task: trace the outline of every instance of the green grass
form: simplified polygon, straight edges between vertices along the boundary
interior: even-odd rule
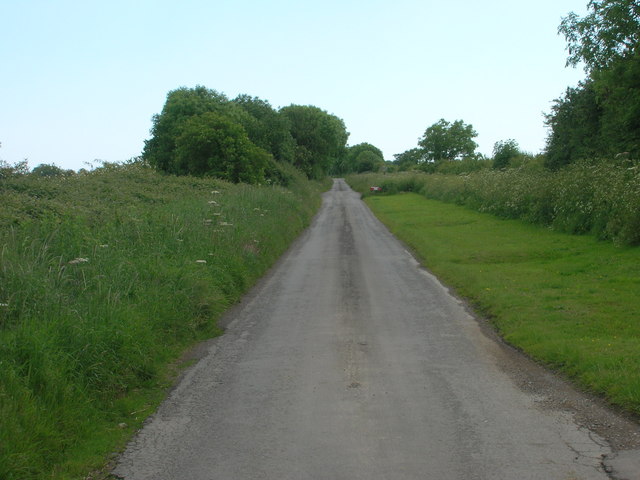
[[[506,220],[458,206],[427,199],[419,195],[410,193],[389,196],[370,196],[365,199],[375,213],[394,233],[411,247],[427,267],[490,318],[502,336],[509,342],[543,363],[568,375],[584,388],[604,396],[611,402],[640,415],[640,248],[618,247],[591,237],[562,234],[516,220]]]
[[[171,378],[171,365],[190,344],[220,334],[215,320],[267,270],[309,222],[320,203],[321,186],[297,177],[290,187],[236,185],[213,179],[163,176],[136,164],[104,167],[93,172],[70,177],[36,178],[26,175],[0,180],[0,403],[0,479],[83,479],[91,469],[98,469],[155,408]]]
[[[504,170],[484,169],[466,174],[428,174],[416,172],[406,172],[385,175],[381,174],[355,175],[347,179],[355,190],[367,192],[370,185],[378,185],[387,193],[407,191],[419,193],[428,198],[466,206],[472,209],[504,218],[518,219],[552,228],[566,233],[591,234],[602,240],[609,240],[619,245],[640,245],[640,164],[626,159],[618,160],[599,160],[580,162],[553,172],[541,168],[536,162]]]

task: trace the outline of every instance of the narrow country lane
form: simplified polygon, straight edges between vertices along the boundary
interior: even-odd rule
[[[498,364],[500,346],[485,336],[467,310],[433,277],[423,270],[342,180],[336,180],[313,224],[258,287],[235,309],[226,333],[210,344],[208,354],[190,369],[159,410],[134,439],[112,473],[127,480],[213,480],[288,479],[365,480],[390,479],[585,480],[609,478],[600,463],[609,450],[607,444],[595,434],[576,425],[568,414],[544,408],[538,397],[520,390]]]

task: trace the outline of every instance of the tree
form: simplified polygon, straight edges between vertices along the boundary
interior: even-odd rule
[[[375,154],[379,159],[383,160],[384,156],[381,150],[375,146],[366,142],[358,144],[348,147],[347,151],[347,155],[350,159],[355,160],[362,152],[369,151]]]
[[[0,159],[0,179],[14,177],[29,174],[28,160],[26,159],[22,161],[14,163],[13,165],[5,161]]]
[[[192,116],[186,121],[176,142],[176,173],[218,177],[233,182],[257,183],[264,180],[264,172],[270,162],[270,155],[265,151],[252,143],[243,127],[223,115],[213,112],[207,112],[200,115]]]
[[[372,150],[362,150],[358,155],[355,160],[355,171],[358,173],[378,171],[384,164],[384,160],[382,157]]]
[[[413,167],[417,166],[426,161],[425,153],[423,149],[419,148],[413,148],[399,154],[395,154],[394,157],[395,158],[394,162],[400,170],[407,170]]]
[[[348,135],[344,122],[339,118],[315,106],[290,105],[279,110],[290,121],[290,132],[296,143],[294,165],[301,170],[310,178],[320,178],[326,175],[333,163],[344,154]]]
[[[291,134],[291,127],[289,119],[283,114],[277,111],[265,100],[247,95],[240,95],[231,102],[235,105],[239,107],[249,114],[255,120],[250,124],[243,124],[251,140],[258,146],[271,153],[276,160],[293,163],[296,143]]]
[[[590,0],[587,6],[591,12],[582,19],[572,12],[562,20],[559,30],[567,39],[569,55],[567,65],[577,65],[580,61],[584,62],[589,77],[575,88],[567,90],[564,97],[556,100],[551,113],[546,116],[546,124],[551,128],[547,143],[545,165],[549,168],[557,168],[580,159],[595,157],[613,157],[623,152],[632,157],[640,156],[640,3],[636,0]]]
[[[545,122],[550,129],[550,133],[547,139],[545,167],[552,169],[556,169],[580,159],[590,158],[599,155],[603,150],[601,143],[601,127],[602,109],[598,103],[592,81],[581,82],[577,88],[567,88],[564,98],[555,99],[551,114],[547,115]]]
[[[640,157],[640,50],[631,55],[615,61],[608,68],[592,72],[591,77],[597,102],[601,110],[600,127],[602,154],[608,156],[614,156],[619,153],[628,152],[634,158]]]
[[[382,151],[380,149],[369,143],[364,142],[346,148],[344,155],[339,158],[334,164],[331,171],[335,174],[342,174],[363,171],[358,158],[362,153],[367,152],[372,153],[362,158],[367,158],[367,162],[372,162],[375,164],[380,164],[384,163],[384,159]],[[374,170],[373,163],[368,171]]]
[[[557,31],[565,36],[568,44],[567,49],[569,53],[567,65],[576,66],[580,61],[584,61],[586,70],[598,70],[609,67],[615,61],[637,53],[640,42],[640,3],[636,0],[592,0],[587,4],[591,13],[582,18],[573,12],[563,19]]]
[[[209,112],[224,113],[229,102],[225,95],[201,86],[191,89],[183,87],[169,92],[161,113],[153,116],[153,125],[151,131],[152,138],[146,141],[142,156],[150,165],[160,170],[171,173],[176,173],[175,152],[177,139],[182,133],[185,122],[194,116]]]
[[[518,144],[514,139],[510,139],[505,141],[499,141],[494,144],[493,151],[493,162],[492,167],[495,169],[503,169],[509,167],[511,160],[521,154]]]
[[[31,170],[31,175],[43,177],[51,177],[70,176],[76,173],[72,170],[65,170],[53,164],[40,164]]]
[[[427,160],[435,162],[457,160],[474,154],[477,145],[473,139],[478,135],[470,124],[466,125],[459,119],[452,124],[444,119],[439,120],[439,121],[427,128],[423,136],[419,140],[419,144],[423,149]]]

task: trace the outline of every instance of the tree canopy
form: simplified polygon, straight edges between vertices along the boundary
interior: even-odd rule
[[[567,88],[564,97],[555,100],[550,114],[546,116],[546,124],[550,129],[550,133],[547,139],[545,166],[551,169],[556,169],[580,159],[590,158],[598,155],[601,150],[600,139],[602,110],[598,103],[592,81],[581,83],[577,88]]]
[[[257,183],[264,180],[264,172],[270,162],[270,155],[265,151],[251,142],[245,130],[241,125],[218,113],[212,112],[208,112],[193,116],[186,121],[176,142],[176,163],[177,173],[207,176],[213,176],[234,182]]]
[[[621,153],[635,158],[640,155],[640,4],[635,0],[593,0],[588,3],[590,13],[582,19],[572,12],[562,20],[559,31],[567,39],[569,55],[566,64],[574,66],[583,61],[589,77],[574,88],[569,88],[561,98],[555,100],[550,114],[546,116],[546,123],[550,128],[547,143],[545,165],[550,168],[557,168],[580,159],[595,157],[614,157]]]
[[[518,144],[514,139],[509,139],[504,141],[499,141],[494,144],[493,151],[493,162],[492,167],[495,169],[503,169],[508,167],[514,158],[521,154]]]
[[[291,106],[276,110],[265,100],[247,95],[240,95],[231,101],[222,93],[200,86],[193,88],[182,87],[169,92],[161,113],[154,115],[150,139],[145,142],[143,159],[159,170],[173,174],[212,175],[236,182],[260,182],[266,179],[281,182],[290,176],[279,166],[279,162],[292,163],[311,178],[320,178],[326,175],[330,167],[336,159],[343,155],[348,135],[343,120],[314,106]]]
[[[424,149],[420,148],[413,148],[403,152],[399,154],[394,154],[394,162],[400,170],[407,170],[420,164],[426,161]]]
[[[294,161],[294,165],[307,174],[308,178],[320,178],[326,175],[333,163],[343,155],[349,134],[346,130],[345,124],[340,118],[314,106],[290,105],[279,110],[289,121],[291,134],[296,143]]]
[[[365,150],[360,152],[357,156],[355,160],[355,171],[359,173],[370,172],[378,171],[384,164],[384,159],[378,154],[371,150]]]
[[[38,166],[34,167],[30,173],[32,175],[42,177],[60,177],[71,176],[75,174],[74,170],[67,169],[63,169],[53,164],[39,164]]]
[[[295,147],[295,141],[291,134],[291,127],[289,119],[284,115],[281,114],[270,105],[268,101],[246,95],[239,95],[232,102],[249,114],[253,121],[244,125],[251,140],[258,146],[269,152],[271,152],[276,160],[283,161],[290,163],[294,163]]]
[[[175,154],[177,138],[181,135],[185,122],[194,116],[209,112],[223,113],[229,101],[225,95],[201,86],[197,86],[191,89],[183,87],[169,92],[161,113],[153,116],[153,123],[151,131],[151,138],[145,142],[143,157],[149,164],[163,171],[176,174],[183,173],[176,162]]]
[[[370,171],[374,171],[380,168],[384,163],[383,153],[379,148],[369,143],[364,142],[356,145],[346,147],[342,156],[336,161],[332,167],[332,174],[342,175],[349,173]],[[361,155],[366,153],[363,157]]]
[[[572,11],[568,16],[564,17],[558,31],[565,36],[569,56],[567,60],[567,65],[576,66],[580,61],[584,62],[587,70],[596,70],[608,67],[615,61],[637,53],[640,40],[640,3],[636,0],[590,0],[587,7],[591,12],[582,19]]]
[[[426,160],[436,162],[444,161],[459,160],[464,157],[473,155],[477,146],[473,138],[477,137],[477,133],[470,124],[464,124],[462,120],[457,120],[452,123],[442,119],[426,129],[425,133],[419,140],[418,144],[423,150]]]

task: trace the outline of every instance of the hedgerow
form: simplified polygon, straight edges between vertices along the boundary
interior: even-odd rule
[[[349,177],[348,181],[359,191],[368,192],[370,184],[382,186],[384,192],[392,193],[406,191],[419,193],[429,198],[457,204],[504,218],[521,219],[525,221],[550,227],[559,231],[575,234],[591,234],[603,240],[609,240],[621,245],[635,245],[640,243],[640,165],[629,162],[616,163],[599,161],[572,164],[558,171],[527,168],[496,170],[485,169],[465,175],[455,175],[408,173],[385,175],[375,174]]]

